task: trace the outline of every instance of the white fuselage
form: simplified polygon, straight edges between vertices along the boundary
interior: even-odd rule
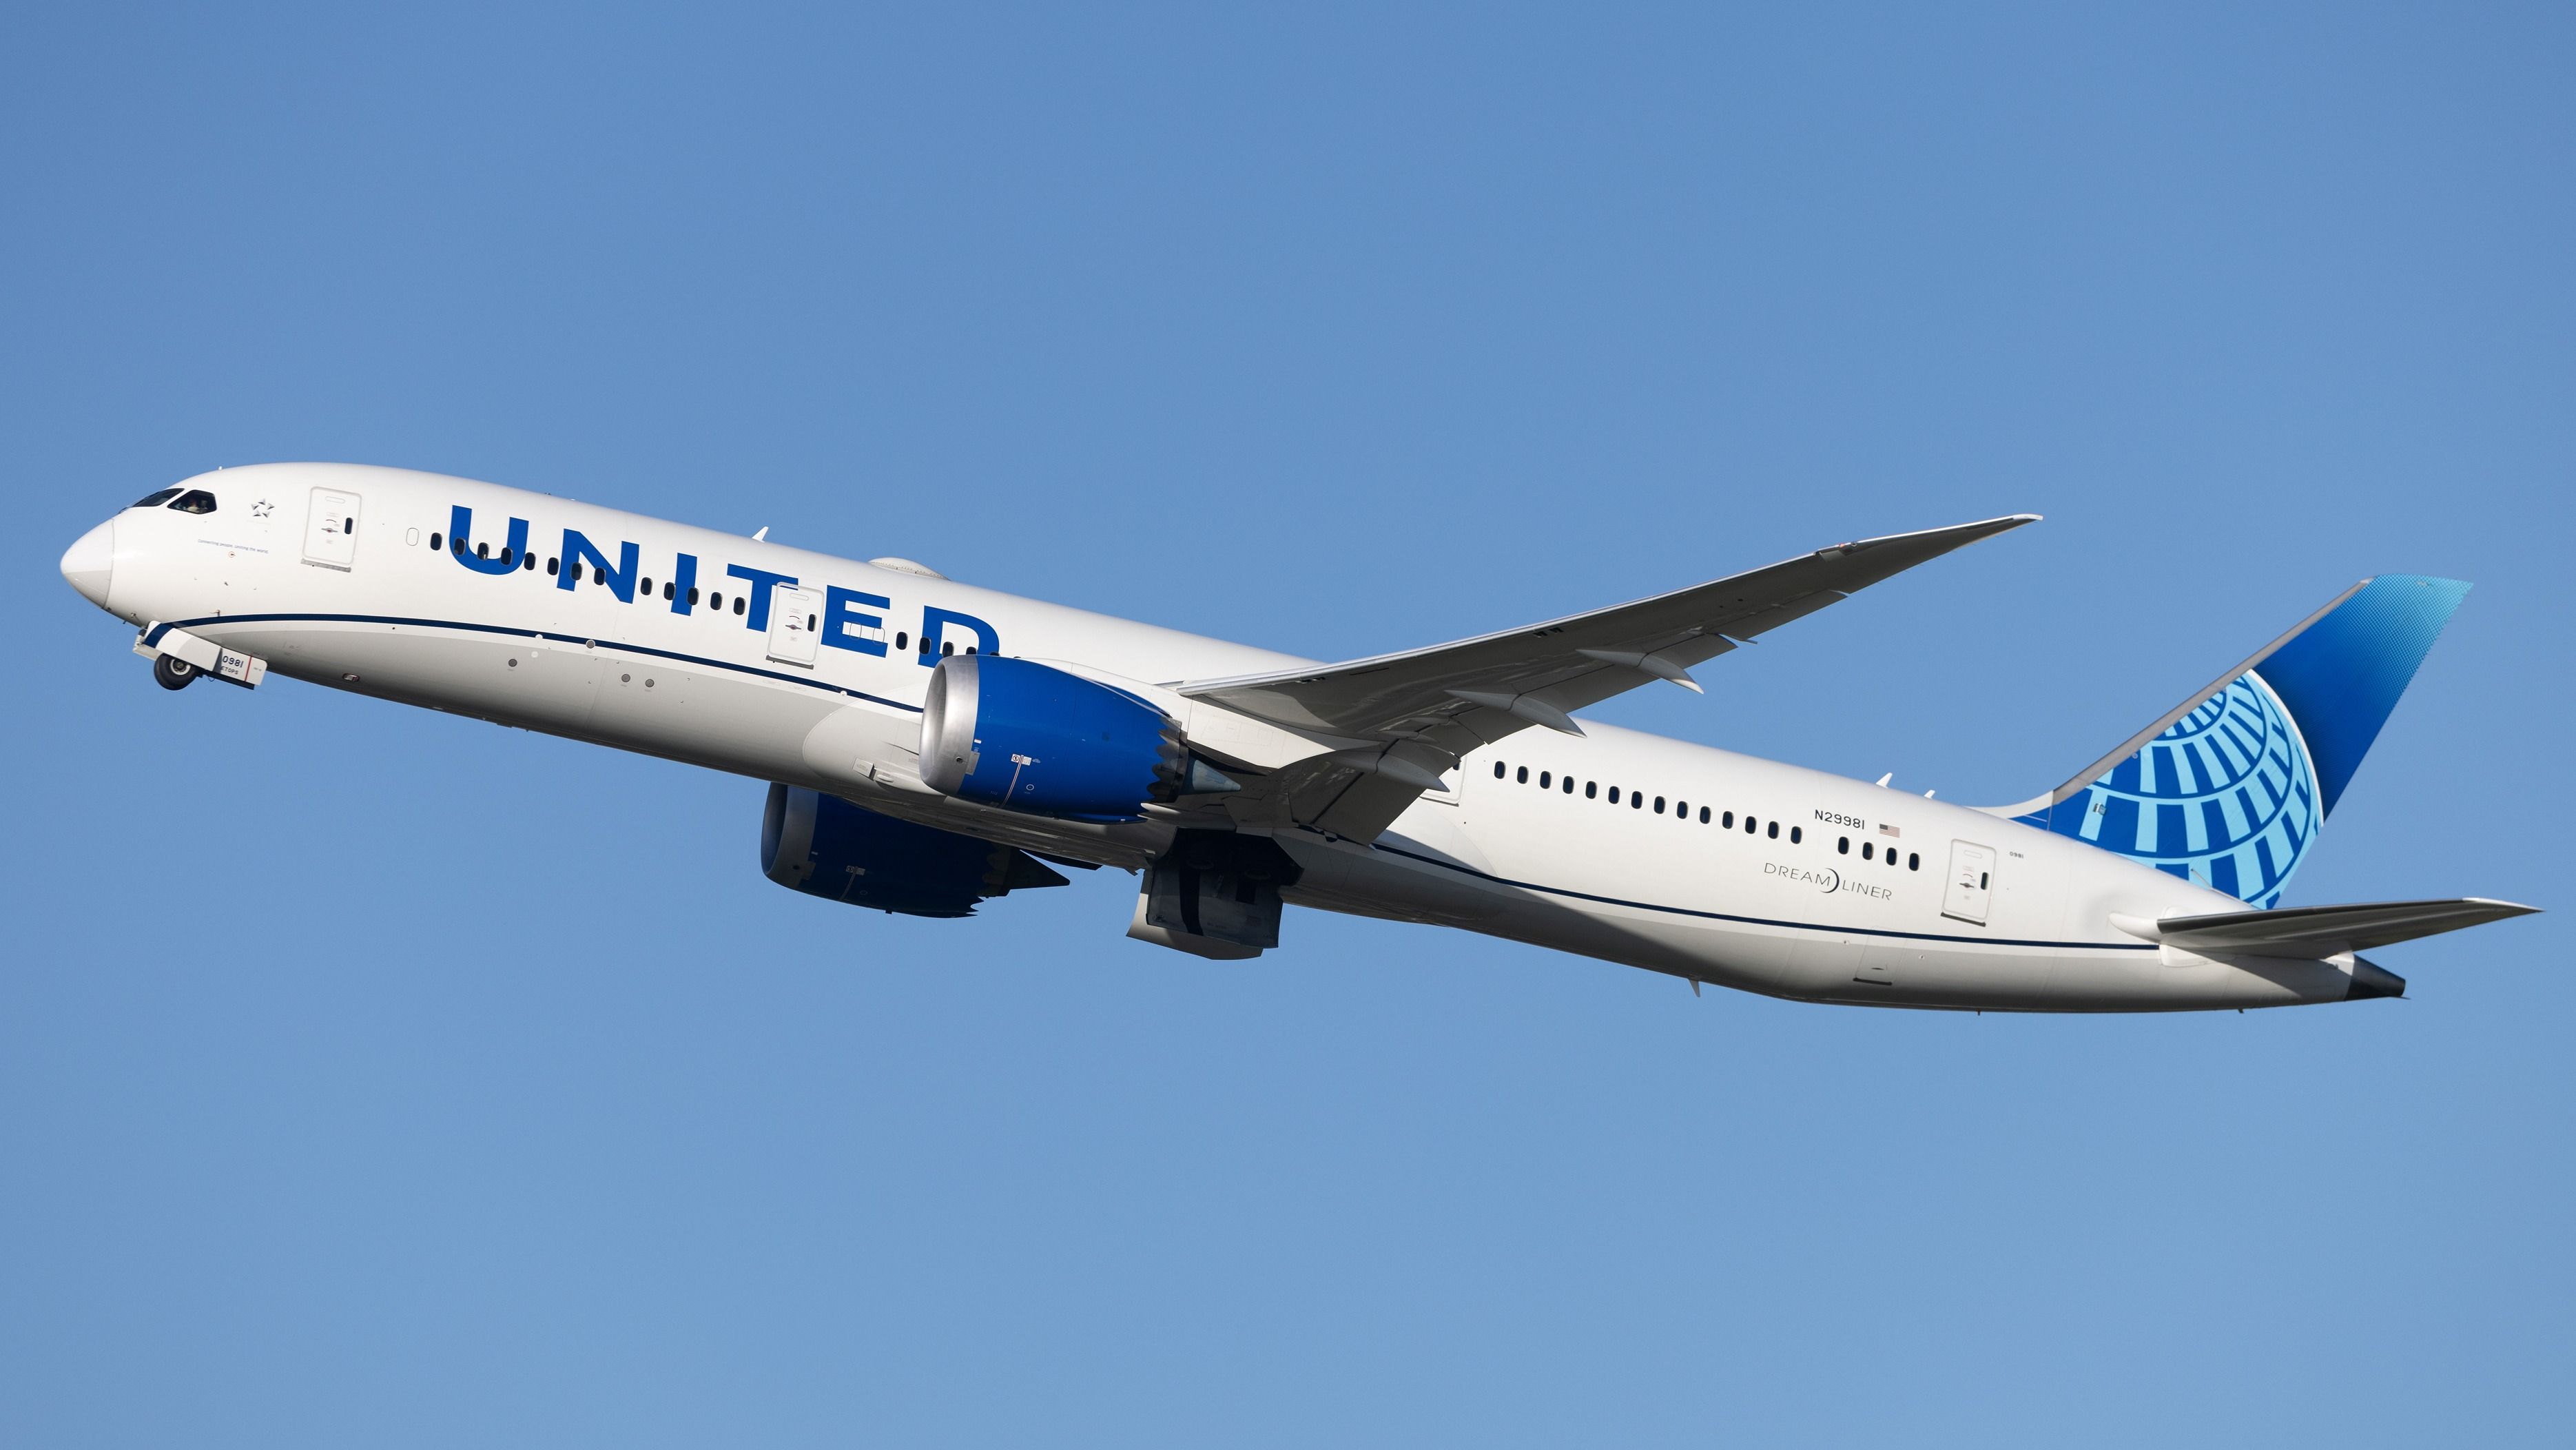
[[[531,492],[429,474],[345,465],[292,464],[227,470],[188,481],[217,495],[213,513],[134,508],[113,517],[113,568],[92,598],[134,625],[174,625],[302,680],[838,794],[890,815],[1061,856],[1135,869],[1170,843],[1172,820],[1099,825],[1032,816],[942,796],[922,785],[915,767],[920,711],[935,660],[920,642],[1048,660],[1151,687],[1294,667],[1296,657],[1012,596],[920,573],[775,545]],[[1992,1010],[2145,1010],[2269,1006],[2345,999],[2351,960],[2217,959],[2150,944],[2111,922],[2244,909],[2235,899],[1995,815],[1795,767],[1586,721],[1584,737],[1528,730],[1464,759],[1445,794],[1425,795],[1370,845],[1292,827],[1276,835],[1302,869],[1291,903],[1453,926],[1766,994],[1810,1000]],[[809,665],[754,623],[781,577],[836,603]],[[614,573],[634,545],[628,600],[586,571],[566,588],[568,531],[594,544]],[[1194,738],[1279,736],[1162,692]],[[441,547],[459,507],[469,509],[482,571]],[[526,563],[497,568],[513,519],[526,521]],[[356,521],[345,539],[314,536],[323,509]]]

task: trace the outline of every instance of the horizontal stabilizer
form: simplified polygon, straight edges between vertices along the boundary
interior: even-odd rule
[[[2197,915],[2161,919],[2148,933],[2161,943],[2193,951],[2228,952],[2320,959],[2345,952],[2373,948],[2535,912],[2539,909],[2481,897],[2457,899],[2322,906]]]

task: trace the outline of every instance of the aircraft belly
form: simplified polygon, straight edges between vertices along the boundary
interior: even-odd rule
[[[321,685],[767,779],[797,778],[807,774],[800,745],[816,722],[837,707],[829,697],[592,649],[513,635],[458,635],[414,626],[336,623],[300,626],[200,627],[209,638],[269,660],[271,672]]]
[[[766,779],[792,779],[805,773],[804,740],[817,723],[840,707],[831,696],[708,671],[675,668],[663,660],[621,660],[603,649],[597,698],[585,736],[602,744],[702,763],[720,769]]]
[[[1349,850],[1294,833],[1277,838],[1302,870],[1296,884],[1283,890],[1283,899],[1297,904],[1381,918],[1473,927],[1494,921],[1509,905],[1502,890],[1471,875],[1437,866],[1408,862],[1385,853]]]
[[[200,625],[198,632],[268,660],[272,672],[330,687],[547,732],[584,738],[597,692],[600,662],[592,652],[549,645],[516,636],[459,636],[413,626],[337,622],[286,627],[271,625],[232,629]]]

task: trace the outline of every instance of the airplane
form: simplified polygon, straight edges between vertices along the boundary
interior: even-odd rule
[[[488,483],[377,466],[288,462],[218,470],[154,491],[73,542],[60,568],[82,597],[140,630],[133,645],[165,687],[291,679],[690,763],[768,783],[758,854],[765,875],[796,892],[886,912],[953,919],[1009,893],[1068,884],[1062,869],[1120,868],[1140,877],[1127,936],[1215,961],[1248,960],[1278,945],[1285,905],[1454,927],[1782,999],[1925,1009],[2076,1012],[2240,1009],[2400,997],[2406,982],[2359,953],[2535,910],[2490,898],[2283,906],[2284,891],[2468,584],[2400,574],[2362,580],[2048,792],[1980,808],[1578,718],[1576,712],[1636,687],[1704,688],[1691,671],[1904,570],[2036,520],[2025,514],[1846,542],[1688,588],[1476,638],[1331,664],[984,589],[903,558],[846,559]]]

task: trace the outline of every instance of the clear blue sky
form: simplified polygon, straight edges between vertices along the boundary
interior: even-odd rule
[[[2293,889],[2294,903],[2478,893],[2571,907],[2569,475],[2576,460],[2576,20],[2552,6],[1441,11],[823,11],[23,7],[0,21],[0,467],[11,508],[0,1157],[0,1440],[22,1445],[2564,1444],[2575,1357],[2567,913],[2388,950],[2417,1000],[2263,1014],[2101,1020],[1889,1014],[1776,1003],[1472,936],[1298,912],[1257,965],[1215,965],[1123,940],[1133,882],[1110,872],[943,923],[866,914],[782,892],[754,867],[761,784],[294,685],[167,694],[54,569],[71,538],[144,490],[215,465],[314,457],[443,469],[855,555],[904,553],[965,579],[1328,658],[1423,644],[1684,584],[1848,537],[2031,509],[2049,521],[1923,569],[1605,718],[1976,802],[2042,790],[2361,575],[2410,570],[2477,581]]]

